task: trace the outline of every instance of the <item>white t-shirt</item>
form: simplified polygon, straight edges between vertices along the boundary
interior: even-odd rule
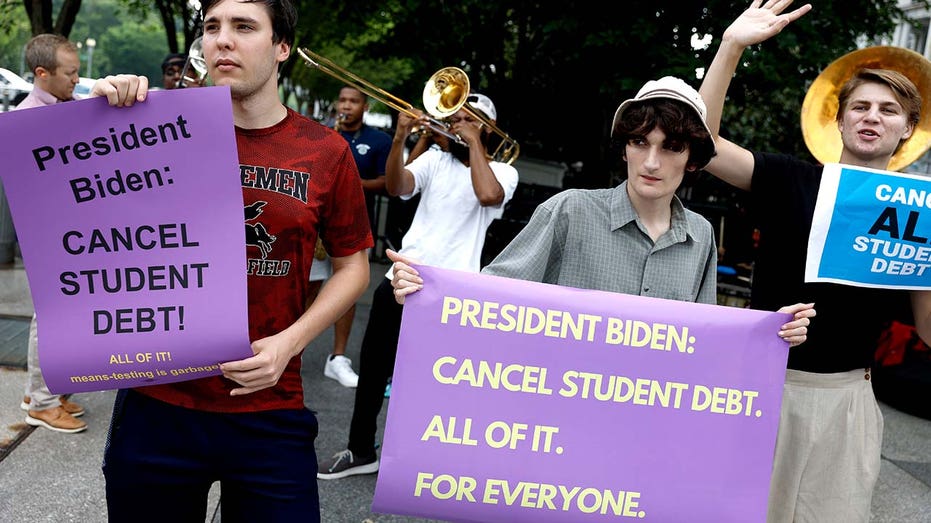
[[[403,238],[400,253],[423,264],[442,268],[476,272],[480,270],[481,253],[485,240],[487,230],[493,220],[501,217],[505,205],[513,196],[518,183],[518,174],[516,169],[505,163],[491,161],[490,166],[506,195],[499,205],[483,207],[478,200],[473,189],[470,169],[449,153],[430,149],[404,167],[414,175],[415,187],[411,194],[400,197],[406,200],[421,192],[421,198],[409,229]],[[391,278],[392,272],[390,267],[386,277]]]

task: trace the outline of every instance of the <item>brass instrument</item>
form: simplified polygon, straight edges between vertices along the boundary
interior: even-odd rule
[[[333,129],[338,132],[340,131],[341,125],[343,121],[348,117],[345,113],[338,113],[334,119]]]
[[[814,157],[821,163],[838,162],[843,146],[836,119],[838,108],[838,95],[845,82],[858,70],[864,68],[895,70],[905,75],[917,86],[922,98],[921,117],[911,136],[891,158],[887,171],[897,171],[911,164],[931,147],[931,62],[921,54],[903,47],[891,46],[874,46],[851,52],[837,59],[822,71],[809,88],[803,102],[801,113],[801,127],[806,145]]]
[[[491,156],[497,161],[509,164],[513,163],[519,155],[519,144],[506,133],[496,126],[494,122],[482,112],[474,110],[467,102],[470,91],[470,83],[467,74],[462,70],[456,67],[445,67],[434,73],[426,83],[423,92],[423,100],[426,111],[437,118],[446,118],[462,110],[488,128],[502,139]]]
[[[459,136],[449,130],[448,124],[440,120],[453,114],[462,109],[503,139],[492,156],[495,160],[511,164],[519,156],[519,144],[502,131],[480,111],[475,111],[466,103],[469,92],[469,81],[465,72],[455,67],[447,67],[435,72],[425,84],[423,98],[426,113],[430,115],[427,119],[427,130],[440,134],[462,145],[467,145]],[[305,48],[298,48],[297,52],[308,66],[316,68],[350,86],[380,101],[389,107],[414,118],[419,117],[411,104],[395,96],[337,65],[330,60]]]
[[[207,66],[202,47],[202,37],[198,37],[192,43],[188,52],[187,59],[181,72],[181,76],[176,87],[181,88],[192,86],[200,86],[206,77],[207,71]]]

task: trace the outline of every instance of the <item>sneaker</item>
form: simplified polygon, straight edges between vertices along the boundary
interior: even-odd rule
[[[358,384],[359,377],[353,370],[351,366],[351,360],[343,355],[330,355],[326,362],[324,370],[324,375],[329,378],[336,380],[345,387],[356,388]]]
[[[76,418],[82,416],[85,412],[84,408],[80,405],[67,399],[64,397],[60,397],[60,402],[62,407],[67,413]]]
[[[367,459],[358,459],[351,451],[347,449],[336,454],[332,457],[319,463],[317,477],[318,479],[329,480],[337,479],[353,475],[369,474],[376,473],[379,468],[379,463],[377,455]]]
[[[66,411],[60,406],[49,409],[39,411],[31,410],[26,415],[25,421],[28,425],[44,427],[54,431],[66,433],[75,433],[84,431],[87,427],[86,423],[77,419]]]
[[[63,409],[72,416],[77,418],[84,415],[85,411],[83,407],[76,403],[69,400],[64,397],[60,397],[60,403]],[[20,408],[25,411],[30,411],[31,398],[25,395],[23,400],[21,403]]]

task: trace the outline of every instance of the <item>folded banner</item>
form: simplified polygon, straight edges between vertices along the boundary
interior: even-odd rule
[[[584,290],[421,266],[424,289],[406,298],[373,511],[465,522],[564,522],[636,520],[651,521],[764,521],[789,346],[776,333],[790,315]]]
[[[928,245],[931,234],[931,178],[840,164],[827,164],[824,168],[809,239],[805,278],[807,282],[829,282],[865,287],[904,289],[931,289],[931,249]]]
[[[252,355],[248,338],[244,215],[229,88],[223,86],[149,93],[148,100],[128,108],[111,108],[103,97],[0,114],[0,142],[5,143],[5,168],[0,171],[16,229],[38,321],[40,363],[49,388],[57,393],[112,389],[187,380],[219,373],[218,363]]]

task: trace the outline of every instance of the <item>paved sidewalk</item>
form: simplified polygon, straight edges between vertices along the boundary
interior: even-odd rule
[[[84,433],[69,435],[42,429],[25,428],[20,408],[26,372],[20,368],[0,368],[0,523],[51,522],[102,523],[107,521],[103,479],[100,467],[114,393],[110,391],[78,394],[72,398],[85,406],[87,413],[83,418],[90,426]],[[881,475],[874,497],[872,523],[931,523],[931,421],[904,414],[884,405],[885,429]],[[322,376],[324,361],[332,345],[332,328],[305,350],[304,378],[308,406],[316,411],[320,424],[320,433],[316,445],[319,456],[327,456],[345,448],[355,391]],[[423,522],[427,520],[372,513],[370,507],[377,475],[366,475],[319,483],[323,521],[327,523],[390,523]],[[28,318],[33,311],[21,265],[0,269],[0,316]],[[347,354],[358,370],[358,353],[368,316],[372,292],[383,276],[385,265],[372,264],[372,285],[359,303]],[[206,522],[220,522],[219,514],[215,514],[220,493],[216,487],[212,492]],[[384,425],[385,407],[380,423],[379,441]]]

